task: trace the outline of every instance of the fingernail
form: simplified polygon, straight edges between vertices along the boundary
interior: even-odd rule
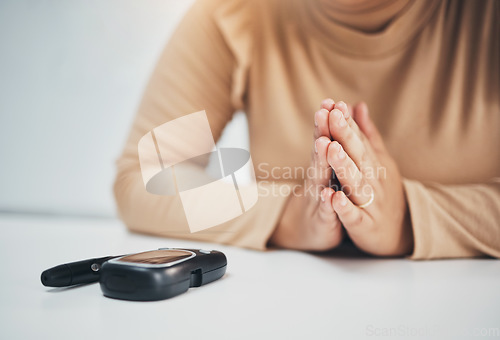
[[[347,204],[347,199],[345,195],[346,194],[343,194],[340,201],[340,205],[342,206],[346,206]]]
[[[328,99],[323,100],[322,105],[328,107],[334,105],[334,101],[330,98],[326,98]]]
[[[346,126],[346,122],[341,111],[337,109],[335,109],[334,112],[335,117],[337,120],[339,127],[343,127]]]
[[[316,141],[314,144],[314,148],[316,155],[318,153]]]
[[[316,128],[318,125],[317,118],[318,112],[316,112],[314,116],[314,124]]]
[[[348,119],[350,116],[350,114],[346,103],[342,102],[337,103],[343,108],[343,112],[345,119]]]

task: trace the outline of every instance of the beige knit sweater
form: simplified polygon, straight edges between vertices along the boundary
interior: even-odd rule
[[[243,109],[248,115],[251,151],[257,178],[264,178],[268,169],[276,167],[276,186],[285,186],[301,182],[303,178],[290,179],[279,176],[280,171],[309,165],[313,128],[313,116],[322,99],[329,97],[351,103],[363,100],[368,104],[371,114],[403,176],[415,240],[413,259],[482,256],[500,256],[500,1],[448,1],[426,0],[413,1],[380,31],[369,33],[344,25],[334,19],[320,0],[199,0],[188,12],[163,52],[151,77],[122,155],[118,161],[115,193],[120,216],[131,230],[158,235],[232,244],[262,250],[277,224],[287,199],[286,195],[262,195],[255,207],[241,216],[221,225],[193,234],[189,233],[179,196],[154,196],[145,190],[140,171],[137,149],[139,139],[154,127],[183,115],[205,109],[215,138],[219,138],[221,132],[236,110]],[[378,13],[365,12],[361,14],[371,18]]]

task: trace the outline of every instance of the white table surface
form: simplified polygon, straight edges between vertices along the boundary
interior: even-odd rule
[[[128,233],[119,220],[8,215],[0,215],[0,249],[1,269],[0,292],[0,339],[310,339],[409,338],[462,339],[489,337],[500,338],[500,262],[493,259],[414,262],[406,259],[375,259],[347,253],[318,255],[292,251],[259,252],[226,246],[152,237]],[[40,271],[58,264],[94,257],[149,250],[166,246],[223,250],[228,259],[227,274],[221,279],[171,299],[157,302],[132,302],[109,299],[103,296],[97,283],[68,289],[48,289],[40,283]]]

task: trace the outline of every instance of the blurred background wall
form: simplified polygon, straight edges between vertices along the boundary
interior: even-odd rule
[[[145,85],[160,53],[176,25],[193,2],[192,0],[31,0],[0,0],[0,212],[57,214],[107,217],[116,215],[112,191],[115,168],[114,163],[121,151]],[[219,144],[248,147],[245,117],[240,112],[226,130]]]

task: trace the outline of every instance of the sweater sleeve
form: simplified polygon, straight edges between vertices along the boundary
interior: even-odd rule
[[[192,7],[182,21],[164,50],[149,81],[123,152],[117,163],[117,173],[114,186],[114,192],[120,217],[131,231],[171,237],[230,244],[263,250],[279,219],[283,206],[287,199],[287,195],[271,195],[272,190],[274,185],[280,186],[285,184],[269,184],[259,183],[259,200],[253,208],[229,222],[195,233],[190,233],[179,196],[161,196],[150,194],[145,190],[141,175],[138,154],[138,143],[141,137],[154,128],[166,122],[197,111],[206,110],[210,126],[215,140],[219,138],[224,127],[237,109],[243,108],[245,78],[250,48],[250,20],[245,20],[241,13],[247,13],[246,2],[213,0],[199,0]]]
[[[414,236],[414,251],[410,258],[419,260],[424,259],[468,257],[489,256],[500,258],[500,178],[496,178],[487,183],[457,185],[427,184],[407,179],[403,180],[409,206]]]

